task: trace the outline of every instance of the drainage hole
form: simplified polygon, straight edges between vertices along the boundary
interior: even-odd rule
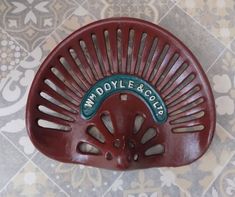
[[[136,161],[137,161],[139,157],[139,155],[138,154],[134,154],[133,158],[135,162]]]
[[[108,160],[112,160],[112,154],[109,152],[108,151],[105,155],[105,158]]]
[[[128,144],[129,148],[134,149],[135,148],[135,144],[132,140],[128,140]]]
[[[119,139],[115,139],[113,143],[113,146],[117,148],[120,148],[121,143]]]

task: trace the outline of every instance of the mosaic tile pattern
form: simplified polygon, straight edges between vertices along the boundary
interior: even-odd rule
[[[26,158],[14,148],[15,147],[11,144],[0,134],[0,173],[1,177],[0,182],[0,188],[3,188],[4,186],[15,174],[23,165],[26,161]]]
[[[18,41],[23,46],[30,51],[33,49],[61,23],[68,16],[73,12],[77,5],[76,3],[71,0],[62,0],[54,1],[40,0],[12,1],[3,0],[0,4],[1,11],[0,18],[0,26],[4,29]]]
[[[194,54],[198,59],[202,65],[205,70],[207,70],[213,62],[223,49],[224,47],[219,41],[212,36],[206,31],[198,24],[192,19],[185,14],[180,8],[176,7],[175,6],[172,10],[160,23],[161,26],[168,30],[182,40],[186,45]]]
[[[161,18],[174,4],[174,2],[170,0],[161,0],[157,1],[153,0],[125,0],[127,1],[119,0],[104,0],[100,1],[92,0],[84,0],[81,5],[99,19],[102,18],[114,17],[125,16],[140,18],[151,21],[157,23]]]
[[[235,194],[235,156],[233,156],[230,160],[228,164],[224,170],[216,179],[205,194],[206,197],[215,196],[234,196]]]
[[[86,197],[93,196],[101,196],[112,184],[115,179],[122,175],[122,173],[113,171],[105,170],[97,168],[86,167],[82,165],[63,164],[56,161],[50,159],[39,153],[34,157],[33,161],[55,181],[59,185],[69,194],[72,196],[77,196],[77,195]]]
[[[217,1],[211,0],[180,0],[179,4],[187,13],[193,17],[202,25],[206,28],[215,36],[225,44],[229,44],[231,42],[235,35],[235,20],[234,13],[235,1],[233,0],[215,0]]]
[[[43,196],[54,197],[52,196],[64,197],[67,195],[62,191],[45,176],[40,170],[40,169],[30,162],[17,174],[17,175],[13,180],[2,192],[0,196],[26,196],[30,197]]]
[[[208,72],[209,77],[214,93],[217,113],[218,121],[231,135],[235,140],[235,115],[234,117],[235,111],[235,85],[234,81],[235,71],[235,55],[228,50],[226,50],[223,54],[217,61],[214,65]]]
[[[98,1],[92,0],[38,0],[12,1],[2,0],[0,4],[0,151],[0,197],[23,196],[50,196],[117,197],[121,196],[130,197],[186,197],[193,197],[204,196],[208,197],[235,196],[235,77],[235,1],[231,0],[180,0],[176,1],[166,0],[102,0]],[[39,66],[51,50],[62,40],[75,30],[93,21],[113,16],[130,16],[145,19],[154,23],[158,23],[183,41],[199,60],[207,74],[211,84],[215,97],[217,116],[217,124],[214,139],[209,149],[203,157],[190,165],[178,168],[156,168],[126,172],[117,172],[88,167],[80,165],[65,164],[49,159],[37,151],[29,140],[25,127],[25,106],[30,85]]]

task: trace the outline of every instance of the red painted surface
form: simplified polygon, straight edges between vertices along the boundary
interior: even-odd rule
[[[76,163],[116,170],[128,170],[153,167],[187,165],[202,156],[211,142],[215,128],[215,111],[214,100],[209,83],[198,61],[185,45],[170,33],[160,27],[145,21],[129,18],[111,18],[92,23],[76,31],[59,44],[48,56],[41,66],[33,82],[28,99],[26,113],[26,122],[28,133],[34,145],[43,153],[52,158],[63,162]],[[118,73],[134,75],[144,79],[155,88],[166,104],[169,115],[167,121],[161,125],[157,125],[154,121],[148,108],[140,98],[127,92],[127,101],[121,100],[119,93],[110,96],[103,102],[96,115],[90,120],[85,120],[80,116],[79,107],[82,97],[99,79]],[[47,128],[43,128],[37,123],[40,118],[59,124],[68,126],[70,130],[66,131]],[[91,125],[95,125],[105,137],[105,142],[101,143],[87,133],[87,128]],[[82,142],[86,142],[98,148],[101,152],[96,155],[81,152],[78,146]],[[45,106],[61,114],[71,117],[71,120],[66,120],[46,114],[38,110],[39,105]],[[143,135],[148,128],[155,128],[158,134],[144,145],[140,142]],[[110,133],[101,120],[102,113],[110,114],[115,133]],[[150,156],[145,155],[146,150],[156,144],[160,144],[165,148],[163,153]],[[41,97],[39,92],[45,92],[56,100],[67,106],[71,110],[67,110]],[[133,131],[136,114],[141,114],[145,120],[137,135]],[[175,115],[173,112],[200,98],[205,100],[203,102]],[[184,86],[175,95],[167,96],[180,85],[190,74],[195,76],[193,80]],[[204,112],[204,116],[183,122],[174,123],[174,120],[189,116],[202,111]],[[188,128],[202,124],[203,129],[199,131],[181,132],[172,132],[177,128]],[[165,44],[169,44],[169,49],[159,67],[156,66]],[[128,57],[129,33],[131,29],[135,31],[131,52]],[[88,61],[79,43],[82,39],[85,43],[92,61]],[[81,66],[77,65],[68,50],[73,48],[81,62]],[[52,67],[58,70],[63,76],[67,84],[51,72]],[[44,84],[44,79],[50,79],[57,87],[57,91]],[[70,66],[69,71],[59,62],[60,57],[64,57]],[[143,33],[147,33],[143,49],[139,54],[141,38]],[[111,51],[108,53],[104,31],[108,32]],[[176,74],[185,62],[189,66],[176,78]],[[157,44],[152,57],[150,53],[153,41],[157,37]],[[179,54],[178,59],[169,68],[169,64],[175,53]],[[99,54],[97,52],[92,39],[92,34],[96,35]],[[200,90],[192,95],[188,94],[196,85]],[[58,87],[67,95],[68,100],[58,93]],[[185,96],[184,100],[174,105],[170,104]],[[117,29],[121,30],[120,40],[117,39]],[[118,139],[121,143],[115,148],[114,143]],[[134,160],[134,154],[138,154],[138,160]],[[121,50],[117,49],[120,42]],[[169,81],[175,77],[174,82]],[[72,76],[71,71],[77,78]]]

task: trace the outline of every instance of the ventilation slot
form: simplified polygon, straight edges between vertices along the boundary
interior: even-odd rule
[[[157,132],[156,133],[156,129],[152,128],[151,128],[147,129],[147,130],[143,136],[141,140],[141,143],[144,144],[156,136]]]
[[[73,93],[78,95],[80,98],[82,95],[82,93],[76,89],[76,85],[66,80],[66,78],[54,67],[52,67],[51,70],[55,77],[56,77],[68,87]]]
[[[108,59],[109,64],[110,68],[111,69],[109,70],[113,72],[113,68],[112,70],[113,66],[113,61],[111,48],[110,41],[109,33],[106,29],[104,32],[104,33],[106,48]]]
[[[204,127],[203,125],[195,125],[197,126],[186,127],[176,128],[172,129],[173,132],[178,133],[192,132],[196,132],[201,131],[205,128]]]
[[[86,90],[86,87],[84,85],[78,78],[74,71],[70,65],[64,57],[61,57],[59,60],[63,66],[70,75],[83,90]],[[85,72],[82,68],[81,64],[74,49],[69,49],[69,52],[77,65],[79,68],[79,69],[83,75],[84,75],[87,80],[88,78]]]
[[[85,41],[81,40],[80,41],[80,46],[86,59],[86,60],[90,67],[94,77],[95,77],[96,81],[97,80],[99,79],[98,75],[95,71],[95,68],[91,60],[91,57],[86,46],[86,45]]]
[[[192,82],[195,78],[195,75],[194,74],[190,74],[187,78],[182,81],[182,83],[181,83],[171,92],[167,95],[166,99],[168,99],[176,94],[180,91],[186,86]]]
[[[139,49],[138,56],[137,65],[136,63],[135,73],[138,73],[139,70],[142,57],[145,44],[147,36],[147,34],[145,33],[143,33],[141,39]]]
[[[189,98],[195,94],[200,91],[200,87],[199,86],[195,86],[197,87],[194,87],[189,91],[186,93],[182,95],[179,95],[179,97],[175,99],[172,103],[168,104],[168,107],[172,107],[185,100],[188,98]]]
[[[145,156],[149,156],[156,155],[164,153],[164,146],[160,144],[156,144],[158,145],[155,145],[145,151]]]
[[[118,71],[120,72],[122,71],[121,66],[122,68],[122,33],[120,29],[118,29],[117,32],[117,44],[118,58]]]
[[[187,69],[188,65],[187,63],[183,63],[180,67],[174,74],[171,78],[162,89],[161,92],[163,92],[168,89],[179,76]],[[173,67],[172,69],[174,69]]]
[[[156,64],[150,77],[150,81],[152,81],[157,72],[165,57],[169,49],[169,45],[167,45],[169,44],[165,45],[163,50],[162,51],[160,56]]]
[[[110,116],[107,114],[103,114],[102,116],[101,114],[101,119],[104,125],[107,129],[109,132],[113,134],[114,132],[114,130],[112,122]]]
[[[101,52],[99,46],[98,45],[97,38],[95,34],[92,34],[92,40],[95,47],[95,49],[98,59],[101,70],[103,75],[105,74],[103,73],[106,73],[102,58]]]
[[[179,54],[177,53],[175,53],[168,64],[163,72],[159,78],[156,84],[158,86],[163,80],[167,75],[172,68],[173,66],[176,62],[179,57]]]
[[[94,138],[100,142],[103,143],[105,142],[105,139],[101,132],[99,131],[97,127],[93,126],[89,126],[87,130],[88,133]]]
[[[77,148],[77,152],[85,154],[97,155],[101,154],[101,151],[97,148],[94,146],[90,144],[85,142],[82,142],[78,144]]]
[[[144,121],[144,117],[141,115],[137,115],[135,118],[134,122],[134,126],[133,130],[134,134],[138,133],[140,131],[141,127],[142,126]]]
[[[74,120],[74,119],[65,115],[61,113],[59,113],[51,109],[49,109],[49,108],[42,105],[39,105],[38,108],[38,110],[46,114],[59,118],[69,121],[73,122]]]
[[[129,36],[128,47],[128,51],[127,66],[127,71],[129,74],[131,70],[131,66],[132,56],[133,51],[134,35],[135,33],[133,29],[132,28],[129,32]]]
[[[61,96],[65,98],[65,99],[69,101],[75,105],[79,106],[78,105],[80,104],[71,97],[64,93],[66,92],[62,90],[54,84],[51,80],[47,79],[44,81],[45,83],[46,84]]]
[[[199,105],[204,102],[204,99],[202,98],[200,98],[196,100],[188,104],[187,104],[179,109],[170,113],[170,116],[173,116],[178,114],[189,110]]]
[[[52,103],[62,108],[75,114],[78,112],[70,108],[66,105],[63,104],[47,94],[48,93],[42,92],[40,92],[40,96],[51,103]]]
[[[176,124],[192,121],[198,119],[204,116],[205,112],[203,111],[199,111],[201,112],[198,112],[194,114],[183,117],[170,122],[172,124]]]
[[[152,44],[148,58],[143,72],[142,76],[145,77],[147,73],[147,71],[148,71],[154,55],[155,52],[156,54],[156,50],[158,39],[159,38],[154,38],[153,44]]]
[[[53,122],[41,119],[38,120],[38,125],[43,128],[55,130],[60,131],[70,131],[71,129],[71,127],[63,125],[58,124]]]

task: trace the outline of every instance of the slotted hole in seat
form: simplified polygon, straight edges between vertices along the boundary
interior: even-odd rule
[[[168,64],[163,72],[159,78],[156,84],[157,85],[159,85],[167,75],[168,73],[172,68],[175,63],[179,57],[179,55],[180,54],[176,53],[171,58]]]
[[[63,66],[67,71],[70,75],[83,90],[87,90],[86,89],[84,85],[77,76],[71,66],[64,57],[60,57],[59,61],[60,61]],[[88,78],[85,72],[82,68],[81,64],[78,58],[74,49],[69,49],[69,52],[71,56],[74,60],[74,61],[77,65],[79,69],[82,73],[85,77],[86,75],[86,79],[88,79]]]
[[[93,74],[93,75],[97,81],[99,79],[98,74],[96,72],[95,68],[93,64],[92,59],[87,48],[86,44],[84,40],[80,40],[79,42],[84,55],[87,61],[87,62],[89,65]]]
[[[144,32],[141,37],[141,40],[139,48],[138,55],[137,63],[135,69],[135,73],[138,73],[140,66],[141,60],[143,56],[143,53],[144,47],[146,43],[147,33]]]
[[[106,74],[105,69],[103,62],[102,57],[99,46],[97,40],[97,38],[95,34],[92,34],[92,39],[94,46],[97,56],[99,64],[99,66],[100,66],[103,76],[105,72]]]
[[[92,125],[93,126],[89,126],[87,129],[88,134],[90,135],[97,140],[102,143],[106,142],[105,141],[105,138],[98,128],[97,127]]]
[[[172,102],[169,104],[168,103],[168,107],[171,107],[176,105],[186,99],[189,98],[201,90],[200,86],[196,85],[198,86],[193,87],[191,90],[184,94],[180,96]]]
[[[61,90],[58,86],[55,86],[57,85],[53,83],[50,79],[46,79],[45,81],[44,79],[45,84],[46,84],[50,87],[56,92],[69,101],[74,104],[78,106],[79,104],[78,102],[71,97],[66,94],[65,91]]]
[[[112,160],[113,157],[111,153],[110,152],[106,152],[105,156],[106,160]]]
[[[121,70],[122,66],[122,33],[121,29],[118,29],[117,32],[117,44],[118,58],[118,69],[119,67],[118,71],[121,72],[122,72],[122,68]]]
[[[139,157],[140,156],[136,153],[135,155],[134,153],[133,159],[134,161],[138,161]]]
[[[179,76],[187,69],[188,65],[186,62],[184,63],[183,63],[173,76],[171,78],[161,90],[161,92],[163,92],[168,89]],[[175,67],[171,68],[174,69],[174,68]]]
[[[133,47],[134,39],[135,31],[132,29],[130,29],[129,34],[128,46],[128,50],[127,65],[127,72],[130,73],[131,69],[131,63],[132,59]]]
[[[173,128],[172,131],[176,133],[192,132],[195,132],[202,131],[205,127],[202,125],[197,125],[195,126],[187,127]]]
[[[112,50],[111,49],[110,39],[108,30],[105,30],[104,32],[105,42],[106,48],[108,59],[109,64],[110,68],[110,71],[113,71],[112,67],[113,68]]]
[[[106,113],[104,113],[101,115],[101,119],[105,127],[106,127],[109,132],[113,134],[114,133],[114,129],[110,115]]]
[[[179,109],[170,113],[169,116],[173,116],[178,114],[189,110],[199,105],[205,101],[204,98],[200,97],[202,98],[199,98],[192,102],[187,104]]]
[[[143,116],[139,114],[135,116],[134,125],[133,130],[134,134],[138,133],[140,129],[143,124],[145,119],[144,116]]]
[[[82,93],[75,88],[76,86],[74,83],[68,82],[64,76],[63,76],[61,72],[60,72],[54,67],[52,67],[51,70],[54,75],[55,76],[69,88],[72,92],[76,94],[80,97],[82,96]]]
[[[192,82],[195,78],[195,74],[192,73],[180,84],[172,91],[167,95],[166,99],[169,99],[170,97],[175,95],[176,94],[186,86]]]
[[[155,145],[149,148],[145,151],[145,156],[149,156],[156,155],[164,153],[164,146],[160,144],[156,144],[158,145]]]
[[[120,100],[123,101],[127,101],[128,99],[128,95],[123,93],[121,93],[120,96]]]
[[[156,136],[157,133],[155,128],[151,128],[147,129],[141,140],[141,143],[144,144]]]
[[[194,114],[183,117],[170,122],[172,124],[176,124],[186,122],[192,121],[200,118],[204,116],[205,114],[205,112],[203,111],[199,111],[201,112],[198,112]]]
[[[150,81],[152,81],[157,72],[165,57],[170,47],[168,44],[166,44],[161,52],[160,52],[161,54],[158,60],[157,61],[156,65],[155,66],[151,75],[150,76]]]
[[[146,66],[145,64],[144,70],[142,76],[145,77],[145,75],[146,75],[150,65],[152,61],[152,59],[155,53],[156,53],[156,49],[158,40],[158,38],[154,38],[154,40],[151,47],[149,55],[147,59]]]
[[[44,92],[40,92],[40,96],[45,99],[49,102],[50,102],[64,109],[73,113],[77,113],[77,111],[76,111],[73,109],[72,109],[66,105],[55,99],[46,93]]]
[[[42,119],[38,119],[38,121],[37,122],[40,127],[50,129],[57,131],[70,131],[71,129],[71,127],[69,126],[59,124],[49,121]]]
[[[39,105],[38,108],[38,110],[46,114],[56,117],[69,121],[72,121],[70,122],[74,121],[74,119],[61,113],[59,113],[45,106],[41,105]]]
[[[85,154],[97,155],[101,154],[101,151],[96,147],[95,146],[85,142],[80,142],[77,147],[77,152]]]

